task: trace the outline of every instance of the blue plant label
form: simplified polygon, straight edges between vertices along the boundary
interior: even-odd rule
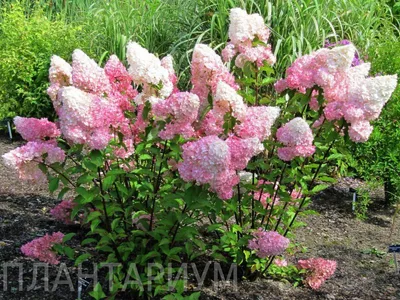
[[[391,245],[390,247],[389,245],[388,252],[391,253],[400,253],[400,245]]]

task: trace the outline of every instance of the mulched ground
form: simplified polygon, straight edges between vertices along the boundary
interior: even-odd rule
[[[308,249],[307,253],[299,253],[286,259],[292,262],[309,257],[321,257],[337,260],[338,267],[334,277],[329,280],[317,292],[305,287],[293,287],[289,284],[270,280],[258,280],[254,282],[240,282],[236,290],[228,283],[214,287],[203,287],[201,299],[252,299],[256,300],[277,299],[355,299],[359,300],[370,299],[400,299],[400,275],[395,273],[393,256],[386,253],[388,245],[400,243],[400,219],[395,225],[390,236],[394,208],[383,207],[383,195],[381,190],[374,191],[374,199],[367,221],[356,220],[351,211],[351,203],[352,195],[349,191],[349,186],[354,188],[363,183],[352,179],[341,179],[339,183],[318,195],[310,207],[319,213],[302,219],[309,225],[297,230],[295,241]],[[58,202],[48,194],[46,186],[40,187],[18,181],[14,173],[7,169],[0,162],[0,283],[3,278],[3,263],[24,263],[24,284],[23,291],[18,291],[18,274],[9,274],[9,284],[5,292],[3,285],[0,289],[0,299],[14,300],[27,299],[77,299],[76,287],[77,283],[76,272],[67,260],[61,260],[68,265],[75,291],[70,291],[68,285],[61,285],[53,292],[44,290],[44,283],[39,281],[36,287],[27,292],[27,288],[32,282],[33,261],[23,256],[20,250],[21,246],[36,237],[57,231],[65,232],[78,231],[76,227],[66,227],[50,218],[49,210]],[[0,141],[0,156],[19,145],[19,142],[10,143],[4,136]],[[59,270],[55,267],[49,267],[50,290]],[[85,291],[82,299],[90,299]],[[10,273],[17,273],[16,269],[9,269]]]

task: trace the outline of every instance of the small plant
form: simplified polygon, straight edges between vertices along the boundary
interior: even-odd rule
[[[364,221],[368,218],[367,214],[369,205],[370,205],[371,201],[370,193],[370,189],[369,189],[365,187],[360,187],[356,189],[356,194],[357,196],[354,205],[354,213],[357,219]]]
[[[366,254],[373,255],[379,258],[383,258],[387,253],[388,252],[382,251],[381,251],[377,249],[374,247],[372,247],[372,248],[361,251],[361,253]]]

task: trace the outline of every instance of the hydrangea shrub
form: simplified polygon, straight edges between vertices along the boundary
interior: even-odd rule
[[[106,261],[122,265],[113,276],[113,289],[106,292],[115,297],[121,292],[130,263],[140,265],[140,279],[145,283],[149,263],[169,264],[194,261],[198,256],[207,254],[216,260],[239,265],[248,279],[272,274],[276,268],[287,268],[308,276],[305,282],[317,289],[335,270],[336,264],[320,260],[299,262],[299,267],[289,266],[283,256],[290,243],[293,229],[301,225],[296,219],[299,214],[304,213],[311,196],[327,187],[332,180],[328,175],[328,165],[336,160],[331,151],[338,136],[344,135],[356,142],[367,141],[371,128],[369,122],[376,119],[396,86],[397,76],[368,77],[369,63],[352,64],[357,50],[352,44],[317,51],[299,58],[287,69],[286,77],[274,83],[278,95],[272,92],[274,55],[268,42],[269,32],[260,15],[249,15],[239,8],[231,10],[230,41],[222,52],[223,59],[207,45],[197,44],[193,51],[191,70],[192,90],[180,92],[170,55],[160,59],[133,41],[127,45],[128,69],[115,56],[111,56],[103,68],[79,49],[72,54],[72,66],[57,56],[51,58],[49,93],[58,117],[57,123],[19,117],[15,119],[17,129],[29,143],[3,156],[6,164],[15,169],[21,179],[36,181],[48,180],[50,191],[59,191],[58,197],[61,201],[68,191],[75,195],[73,201],[65,200],[51,211],[54,217],[66,223],[79,219],[89,236],[82,245],[94,243],[96,251],[75,257],[67,246],[63,252],[78,262],[98,253],[105,255]],[[139,296],[152,296],[178,290],[161,275],[152,291],[146,291],[135,282],[128,287]]]

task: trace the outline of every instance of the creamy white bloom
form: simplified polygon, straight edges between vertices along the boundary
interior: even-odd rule
[[[245,118],[247,106],[244,102],[242,97],[230,86],[221,80],[217,85],[216,92],[214,96],[214,109],[217,113],[224,114],[232,110],[232,115],[237,119],[241,120]]]

